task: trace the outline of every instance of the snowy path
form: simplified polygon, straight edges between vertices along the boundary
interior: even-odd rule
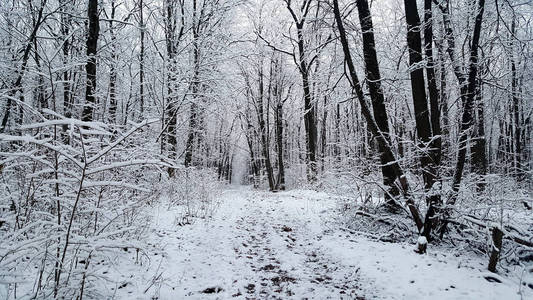
[[[520,299],[517,286],[510,282],[500,284],[487,282],[483,277],[483,261],[470,261],[465,268],[459,258],[442,254],[430,254],[422,256],[413,253],[411,245],[387,244],[373,241],[329,228],[324,221],[331,217],[329,211],[336,203],[325,194],[308,191],[294,191],[274,194],[243,189],[225,191],[219,209],[212,220],[197,220],[193,225],[179,226],[174,225],[175,214],[162,206],[157,213],[154,228],[158,228],[154,235],[150,266],[137,276],[139,265],[132,265],[121,272],[127,284],[118,289],[114,289],[116,298],[161,299],[288,299],[314,298],[319,299],[448,299]],[[162,252],[154,249],[164,248]]]

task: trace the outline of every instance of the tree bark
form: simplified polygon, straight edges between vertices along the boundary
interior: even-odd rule
[[[89,0],[88,7],[88,17],[89,21],[87,43],[87,62],[85,66],[86,74],[86,83],[85,102],[82,114],[82,121],[93,121],[93,113],[96,102],[96,95],[95,97],[97,78],[96,69],[97,57],[96,59],[98,41],[99,29],[98,0]]]
[[[285,190],[285,171],[283,155],[283,105],[281,101],[279,101],[276,107],[276,139],[277,145],[278,167],[278,174],[276,184],[276,190]]]
[[[338,0],[333,0],[334,12],[336,22],[340,39],[345,57],[345,61],[347,65],[351,81],[350,82],[360,104],[362,113],[367,123],[369,129],[376,137],[378,143],[382,144],[387,159],[387,163],[391,165],[402,189],[403,194],[407,198],[406,202],[418,230],[422,230],[423,224],[418,211],[409,193],[409,187],[407,179],[392,150],[386,139],[381,133],[368,108],[364,96],[352,59],[348,43],[338,4]]]
[[[479,175],[486,175],[487,171],[486,143],[484,125],[484,106],[482,94],[482,80],[478,77],[478,82],[476,90],[475,100],[473,112],[476,117],[473,121],[474,129],[474,133],[472,134],[471,145],[471,168],[473,172]],[[478,192],[483,190],[485,186],[482,179],[477,182],[477,188]]]
[[[144,17],[143,13],[144,5],[143,0],[139,0],[139,8],[140,18],[139,22],[140,32],[140,46],[139,65],[140,71],[139,69],[140,99],[140,118],[143,119],[144,117],[144,108],[145,104],[144,95],[144,67],[145,45],[145,30]]]
[[[117,72],[116,68],[118,59],[117,48],[117,43],[113,25],[113,20],[115,16],[116,10],[116,4],[114,0],[111,3],[111,20],[109,21],[111,40],[111,49],[112,49],[110,70],[109,87],[109,111],[108,122],[112,124],[117,124],[117,97],[116,88]]]
[[[176,88],[177,80],[176,76],[177,70],[177,61],[176,63],[177,48],[184,33],[184,7],[182,2],[180,0],[180,8],[181,14],[179,20],[181,20],[179,31],[177,33],[177,24],[178,16],[175,16],[175,1],[170,0],[166,0],[165,5],[166,12],[165,27],[165,36],[167,55],[168,60],[167,65],[167,93],[165,109],[164,109],[162,117],[164,122],[166,118],[166,126],[164,138],[161,144],[165,144],[170,159],[172,160],[176,159],[177,143],[177,101]],[[170,177],[174,177],[174,168],[169,168],[168,173]]]
[[[62,87],[63,85],[63,112],[66,118],[72,118],[72,106],[73,106],[71,94],[71,86],[69,73],[67,68],[69,59],[71,46],[70,47],[69,35],[71,23],[71,19],[70,15],[66,13],[66,3],[62,3],[69,0],[62,0],[61,15],[61,35],[63,39],[62,43],[63,65],[64,69],[62,73],[63,79]],[[63,126],[64,133],[68,128],[68,126]],[[65,135],[66,139],[69,136]]]
[[[270,191],[273,191],[275,189],[274,184],[274,179],[273,170],[270,157],[270,150],[268,139],[268,135],[269,133],[265,123],[264,114],[264,80],[263,67],[263,63],[260,59],[259,65],[258,78],[259,81],[257,101],[256,105],[257,107],[257,113],[260,135],[262,150],[262,154],[265,164],[267,175],[268,182]]]
[[[192,42],[193,54],[193,64],[194,72],[191,84],[192,98],[189,119],[189,130],[186,144],[185,157],[184,163],[187,168],[193,164],[193,153],[199,149],[195,149],[195,143],[196,145],[199,129],[199,125],[200,115],[198,102],[200,101],[199,92],[200,84],[199,80],[200,56],[199,42],[200,20],[198,20],[197,1],[193,0],[193,21],[192,28],[193,38]]]
[[[381,79],[378,60],[377,59],[371,14],[367,0],[357,0],[357,5],[362,33],[363,39],[363,47],[366,76],[368,80],[368,84],[373,111],[375,121],[382,135],[386,140],[389,145],[391,145],[390,133],[387,114],[385,104],[383,91],[381,85]],[[384,186],[388,189],[385,194],[386,203],[391,208],[396,208],[397,204],[394,198],[400,194],[395,182],[396,177],[392,166],[387,163],[387,156],[385,153],[384,144],[378,143],[378,149],[379,153]]]
[[[514,16],[511,23],[511,30],[512,34],[511,41],[511,77],[512,109],[513,114],[512,116],[514,123],[514,162],[513,160],[514,173],[518,176],[523,175],[521,164],[521,155],[522,151],[521,146],[521,133],[520,110],[520,101],[518,87],[518,80],[517,76],[516,63],[514,54],[515,52],[513,39],[515,38],[516,26],[516,21]]]
[[[428,204],[428,209],[426,215],[423,234],[429,241],[432,227],[437,208],[440,204],[440,196],[431,190],[437,179],[437,166],[438,158],[437,151],[433,149],[438,148],[433,137],[427,101],[423,70],[420,66],[422,63],[422,45],[420,33],[421,25],[420,19],[418,13],[416,0],[404,0],[407,28],[407,42],[409,50],[409,60],[412,98],[413,100],[417,135],[421,142],[420,148],[423,152],[420,157],[426,195],[426,201]],[[431,44],[431,40],[426,46],[426,54]],[[436,85],[433,81],[432,85],[436,90]],[[436,80],[433,73],[432,81]],[[436,103],[435,109],[438,110],[438,104]],[[436,122],[441,122],[437,118]],[[440,125],[437,129],[440,130]]]
[[[455,203],[457,199],[463,173],[466,155],[468,133],[472,123],[472,111],[474,104],[475,93],[477,86],[478,56],[478,49],[484,9],[485,0],[479,0],[478,6],[478,10],[475,21],[470,53],[469,65],[468,84],[467,92],[465,100],[463,104],[463,110],[460,127],[459,148],[456,164],[453,177],[452,188],[452,194],[446,205],[451,208]],[[444,222],[440,232],[441,237],[446,232],[447,222]],[[448,218],[451,211],[447,210],[445,213],[444,219]]]
[[[316,181],[317,166],[316,161],[317,135],[316,113],[310,89],[309,68],[310,67],[306,58],[309,55],[305,48],[304,41],[304,35],[303,31],[307,15],[309,11],[312,0],[305,0],[301,7],[302,15],[299,19],[292,9],[290,0],[285,0],[288,9],[295,23],[297,31],[298,65],[301,76],[303,88],[304,106],[304,123],[306,134],[307,163],[308,167],[308,181],[312,182]]]

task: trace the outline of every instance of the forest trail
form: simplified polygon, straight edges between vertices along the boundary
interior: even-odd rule
[[[153,250],[145,254],[152,259],[143,272],[134,271],[139,265],[130,265],[131,270],[123,270],[124,283],[116,291],[117,299],[306,299],[425,299],[432,296],[440,299],[499,299],[516,293],[510,285],[489,283],[482,278],[483,273],[470,267],[461,268],[461,262],[451,255],[440,253],[421,256],[413,252],[411,245],[377,242],[332,228],[329,211],[335,207],[335,201],[326,194],[312,191],[295,191],[272,193],[241,188],[223,191],[221,203],[213,218],[196,220],[193,224],[178,226],[175,221],[176,212],[162,205],[155,213],[151,243]]]
[[[175,297],[212,298],[255,298],[284,299],[291,296],[298,298],[306,297],[337,298],[342,294],[353,300],[362,293],[359,289],[357,278],[357,268],[353,265],[346,265],[332,256],[320,243],[324,233],[320,216],[333,202],[321,201],[314,192],[303,194],[258,192],[244,189],[224,191],[223,199],[213,219],[209,220],[198,220],[192,225],[180,226],[176,229],[170,212],[161,211],[158,235],[163,238],[158,243],[165,244],[165,256],[173,258],[164,263],[165,269],[162,276],[166,278],[159,291],[161,300]]]

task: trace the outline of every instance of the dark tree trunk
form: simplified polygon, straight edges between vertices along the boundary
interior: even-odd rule
[[[426,195],[426,200],[429,206],[426,215],[423,235],[429,240],[434,218],[437,211],[437,206],[440,205],[440,196],[433,191],[430,191],[436,181],[437,166],[436,163],[438,160],[436,151],[431,149],[438,148],[435,144],[435,139],[432,139],[432,128],[428,108],[423,70],[420,66],[422,62],[422,45],[420,33],[421,24],[417,8],[416,0],[404,0],[407,26],[407,42],[409,50],[409,59],[412,96],[414,107],[416,130],[421,143],[420,148],[424,150],[420,157]],[[439,131],[441,126],[438,126]],[[426,47],[426,54],[428,49]],[[434,73],[432,79],[434,80]]]
[[[452,188],[452,194],[449,200],[446,204],[450,207],[454,205],[458,195],[464,168],[467,148],[467,144],[468,132],[472,124],[472,110],[474,105],[475,93],[477,86],[478,56],[478,50],[485,0],[479,0],[478,7],[478,12],[476,16],[473,35],[471,45],[469,64],[468,85],[465,101],[463,104],[463,110],[460,128],[459,146],[458,155],[453,177]],[[445,221],[440,231],[441,237],[446,230],[447,223]],[[445,218],[449,215],[450,211],[447,211],[444,217]]]
[[[187,139],[186,144],[186,148],[184,162],[185,167],[191,166],[193,162],[193,153],[195,150],[195,140],[198,117],[197,111],[198,111],[197,103],[192,102],[191,105],[189,119],[189,130]],[[196,90],[193,86],[193,94]]]
[[[430,101],[431,125],[434,142],[433,143],[434,150],[432,150],[433,154],[434,164],[440,166],[442,143],[440,119],[441,112],[440,109],[439,89],[438,91],[434,67],[435,65],[433,55],[433,27],[432,0],[425,0],[424,5],[424,46],[427,63],[426,70],[426,74]]]
[[[168,73],[167,78],[167,90],[166,105],[162,116],[163,124],[166,124],[164,140],[162,138],[162,144],[166,146],[169,158],[172,160],[176,159],[177,143],[177,113],[178,113],[176,89],[177,79],[177,65],[176,58],[178,45],[184,33],[184,10],[183,3],[180,2],[181,22],[179,32],[176,32],[178,16],[175,16],[175,2],[171,0],[166,0],[165,3],[166,14],[165,25],[165,35],[167,55],[168,60],[167,65],[167,69]],[[168,172],[170,177],[174,177],[174,169],[169,167]]]
[[[362,33],[363,39],[363,47],[366,75],[368,79],[368,84],[373,111],[375,121],[382,135],[390,147],[391,143],[388,121],[383,92],[381,85],[381,79],[378,61],[376,51],[372,20],[367,0],[358,0],[357,5]],[[395,182],[396,177],[392,166],[387,163],[387,156],[385,153],[384,144],[379,143],[378,147],[383,178],[383,183],[388,190],[385,194],[385,198],[388,206],[394,209],[397,205],[395,199],[400,194]]]
[[[422,230],[423,224],[418,210],[409,194],[409,188],[407,179],[392,150],[386,139],[382,134],[373,118],[371,113],[367,106],[361,86],[352,60],[350,51],[338,4],[338,0],[333,0],[335,18],[341,43],[345,57],[345,61],[347,65],[351,82],[350,82],[360,104],[362,113],[367,123],[368,128],[377,139],[378,143],[382,144],[387,159],[387,163],[391,165],[403,191],[404,195],[407,199],[407,204],[418,230]]]
[[[474,109],[476,120],[473,120],[474,126],[474,131],[472,135],[471,146],[471,168],[473,172],[479,175],[486,175],[487,172],[486,143],[484,125],[484,107],[482,95],[482,82],[481,78],[478,78],[478,84],[475,97]],[[484,188],[483,180],[479,180],[477,184],[478,191],[482,191]]]
[[[87,62],[85,66],[86,74],[86,83],[85,102],[82,114],[82,121],[93,121],[93,113],[96,103],[96,98],[95,94],[96,90],[96,67],[97,59],[96,59],[99,30],[98,0],[89,0],[88,7],[88,17],[89,21],[87,43]]]
[[[144,5],[143,0],[139,1],[140,18],[139,22],[140,32],[140,48],[139,65],[140,71],[139,69],[140,91],[140,119],[144,118],[144,104],[145,106],[144,99],[144,63],[145,49],[145,45],[144,36],[145,38],[144,17],[143,13]]]
[[[276,183],[276,190],[285,190],[285,171],[283,155],[283,105],[281,101],[279,101],[276,108],[276,119],[275,117],[276,125],[276,134],[278,166],[278,175]]]
[[[116,87],[117,73],[116,68],[118,59],[117,48],[117,44],[116,37],[113,26],[113,20],[115,16],[116,8],[115,1],[111,1],[111,19],[109,23],[110,28],[111,40],[111,47],[112,51],[111,60],[110,70],[109,89],[109,115],[108,119],[109,123],[113,124],[117,124],[117,118],[116,114],[117,110],[117,98]]]
[[[71,79],[67,67],[70,54],[70,46],[69,35],[71,23],[71,19],[70,15],[66,13],[66,4],[62,0],[61,17],[61,35],[63,39],[62,50],[63,58],[62,56],[64,69],[62,74],[63,80],[62,87],[63,85],[63,112],[66,118],[72,118],[72,108],[73,104],[71,98],[71,86],[70,81]],[[63,126],[63,131],[67,130],[69,126]]]
[[[449,148],[449,123],[448,100],[446,79],[446,72],[444,52],[442,42],[439,42],[437,49],[438,49],[439,64],[440,76],[440,93],[439,97],[440,103],[440,109],[442,121],[441,134],[441,157],[440,161],[442,162],[443,158],[446,159],[446,153],[442,153]]]
[[[315,106],[313,103],[312,95],[310,89],[310,82],[309,78],[310,74],[310,66],[307,58],[309,55],[308,51],[305,49],[305,45],[303,29],[306,22],[306,18],[309,12],[312,0],[305,0],[300,9],[302,14],[300,18],[297,16],[291,6],[291,0],[285,0],[288,9],[295,23],[297,31],[298,65],[298,67],[302,80],[304,103],[304,123],[306,134],[306,142],[308,173],[308,181],[312,182],[316,181],[317,170],[316,159],[317,137],[317,130]]]
[[[327,100],[327,96],[324,96],[323,115],[321,133],[321,172],[323,173],[325,169],[326,164],[327,150],[328,149],[327,144],[327,121],[328,117]]]
[[[511,77],[512,107],[514,126],[514,145],[515,143],[514,152],[514,173],[520,177],[523,173],[521,162],[521,155],[522,151],[521,146],[521,133],[520,110],[520,101],[518,87],[518,81],[515,58],[514,55],[515,52],[513,39],[515,38],[516,24],[515,16],[513,18],[511,25],[511,31],[513,36],[511,38]]]
[[[274,179],[273,170],[270,157],[270,148],[269,141],[268,137],[269,133],[268,129],[265,123],[264,114],[264,102],[263,104],[264,96],[264,77],[263,70],[262,61],[260,61],[259,71],[258,75],[259,83],[257,101],[256,103],[257,107],[257,115],[258,119],[259,131],[261,142],[262,155],[264,160],[266,169],[268,182],[270,191],[273,191],[275,188],[274,184]]]
[[[316,146],[317,132],[315,116],[315,107],[312,103],[309,82],[309,72],[306,60],[305,62],[306,53],[304,49],[303,32],[303,24],[298,27],[298,44],[300,64],[300,72],[302,77],[302,81],[304,94],[304,121],[306,133],[307,158],[308,160],[308,178],[310,182],[314,182],[316,179],[317,166],[316,165]]]
[[[341,153],[340,140],[341,142],[340,128],[341,124],[340,119],[341,118],[340,113],[340,103],[337,103],[335,107],[335,138],[334,153],[335,161],[338,167],[339,165],[340,167],[341,159]]]
[[[199,133],[199,125],[200,115],[198,103],[200,101],[199,92],[200,84],[199,80],[200,56],[200,51],[198,43],[200,26],[200,21],[196,19],[198,18],[197,5],[197,1],[193,0],[193,21],[192,28],[193,38],[192,42],[193,52],[193,60],[194,72],[191,84],[192,97],[193,97],[191,104],[189,120],[189,130],[186,145],[184,164],[187,168],[193,164],[193,154],[196,150],[195,145],[199,146],[199,143],[195,143]]]
[[[248,107],[245,112],[245,126],[246,126],[245,133],[246,140],[249,150],[250,158],[250,162],[252,181],[254,188],[258,188],[260,168],[259,164],[257,160],[254,142],[254,136],[255,136],[253,127]]]
[[[48,107],[48,101],[44,87],[44,79],[42,67],[40,61],[40,56],[38,52],[37,39],[34,39],[34,48],[35,56],[34,58],[38,72],[39,72],[38,79],[38,86],[36,89],[36,101],[40,106],[41,109],[47,109]]]
[[[503,232],[496,226],[492,228],[492,245],[491,254],[489,259],[488,270],[491,272],[496,272],[496,268],[500,255],[502,248],[502,244]]]

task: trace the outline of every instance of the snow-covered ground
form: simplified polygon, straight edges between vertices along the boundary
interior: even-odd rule
[[[130,248],[114,268],[101,268],[102,275],[117,281],[99,289],[102,294],[112,295],[118,299],[232,299],[300,299],[304,298],[325,299],[520,299],[518,278],[500,278],[502,283],[490,282],[485,279],[486,260],[474,257],[458,257],[434,250],[430,246],[426,255],[415,254],[413,244],[396,244],[373,241],[361,235],[351,234],[336,228],[332,211],[336,201],[324,193],[298,190],[278,193],[261,192],[244,188],[236,188],[223,191],[219,208],[211,219],[197,220],[191,225],[178,226],[175,221],[177,212],[163,204],[155,208],[151,234],[147,239],[152,247],[141,254]],[[522,299],[533,299],[531,289],[522,287]]]

